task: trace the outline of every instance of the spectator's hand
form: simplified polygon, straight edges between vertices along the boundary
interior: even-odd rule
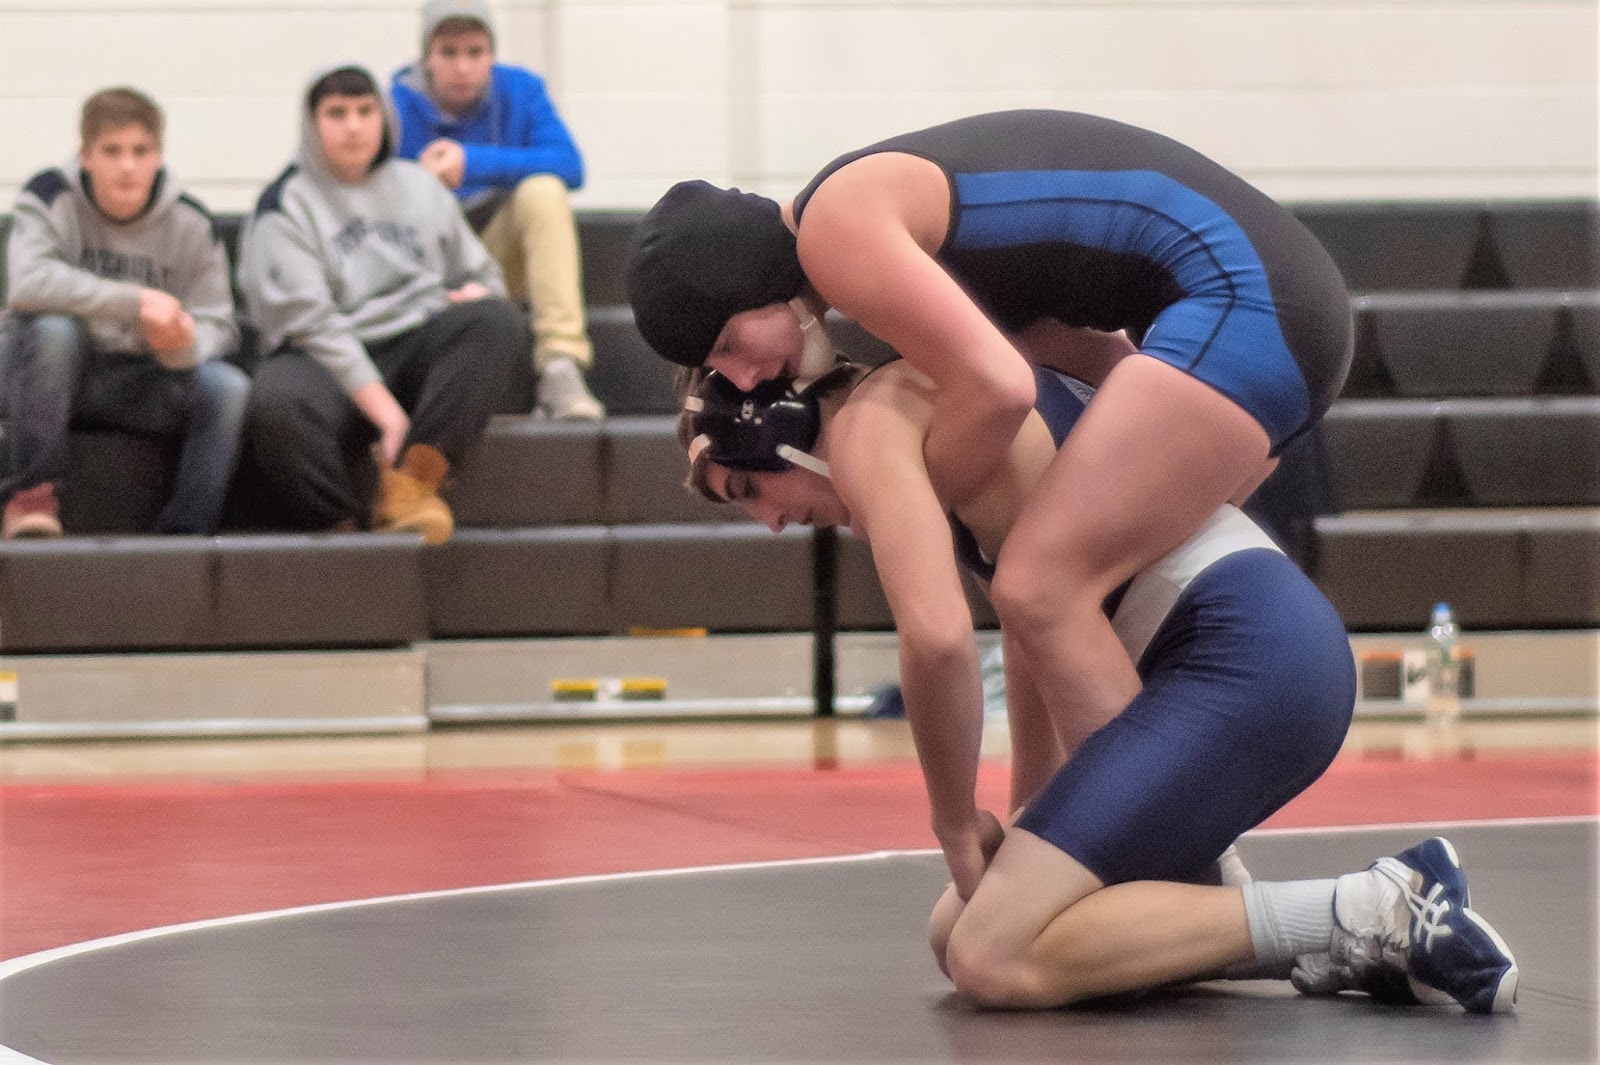
[[[984,810],[975,810],[972,819],[958,826],[935,826],[935,831],[959,896],[963,901],[970,900],[988,866],[1004,839],[1004,829],[993,814]]]
[[[379,461],[392,467],[398,460],[410,427],[409,417],[382,380],[376,380],[361,387],[351,394],[352,401],[379,433],[379,438],[374,447]]]
[[[158,352],[186,348],[193,343],[193,322],[178,299],[167,292],[144,287],[140,292],[138,323],[142,338],[151,349]]]
[[[452,190],[458,188],[462,182],[464,174],[465,158],[464,150],[459,143],[449,139],[441,138],[430,142],[420,153],[418,162],[446,186]]]
[[[195,340],[195,329],[192,317],[186,312],[180,312],[180,319],[158,336],[146,336],[157,362],[169,369],[186,369],[192,366],[190,357]]]
[[[490,290],[485,286],[476,282],[470,282],[446,294],[450,303],[462,303],[474,301],[491,295]]]
[[[403,449],[410,426],[409,418],[402,412],[398,417],[378,426],[380,436],[377,444],[386,465],[392,467],[397,463]]]

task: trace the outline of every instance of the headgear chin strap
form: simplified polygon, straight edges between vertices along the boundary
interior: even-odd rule
[[[729,469],[756,472],[781,472],[793,465],[829,477],[828,464],[810,454],[821,431],[821,415],[819,401],[808,392],[796,390],[789,380],[768,381],[747,392],[739,390],[726,377],[712,371],[684,404],[691,415],[695,435],[688,448],[691,464],[704,456]]]
[[[787,302],[798,318],[803,338],[802,349],[794,387],[798,391],[802,391],[833,369],[838,364],[838,354],[824,324],[811,310],[804,297],[798,296]]]

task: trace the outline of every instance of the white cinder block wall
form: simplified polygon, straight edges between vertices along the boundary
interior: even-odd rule
[[[1088,110],[1159,129],[1206,151],[1282,199],[1589,197],[1597,192],[1597,1],[1583,0],[498,0],[501,55],[544,71],[585,152],[590,174],[581,207],[644,207],[673,180],[694,175],[788,196],[834,155],[890,134],[977,111],[1030,105]],[[383,76],[418,50],[417,0],[0,0],[0,202],[8,204],[27,175],[75,150],[77,106],[96,87],[130,82],[155,94],[169,112],[168,164],[217,210],[243,210],[287,160],[296,138],[296,100],[311,69],[331,61],[360,60]]]

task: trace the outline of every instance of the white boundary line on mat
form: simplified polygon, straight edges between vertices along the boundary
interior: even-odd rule
[[[0,961],[0,982],[29,970],[58,961],[165,936],[384,904],[535,889],[627,881],[631,880],[885,860],[893,858],[939,855],[938,849],[882,850],[854,854],[598,874],[408,893],[283,908],[155,927],[91,940]],[[1593,814],[1536,818],[1514,818],[1256,829],[1246,835],[1298,835],[1489,827],[1529,827],[1597,822],[1600,817]],[[0,1065],[50,1065],[46,1063],[0,1043]]]

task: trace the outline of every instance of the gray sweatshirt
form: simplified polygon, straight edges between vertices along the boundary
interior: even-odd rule
[[[342,183],[331,174],[309,108],[302,107],[302,139],[296,161],[263,192],[243,235],[238,278],[250,319],[261,332],[264,352],[289,344],[318,359],[350,394],[382,377],[364,347],[416,328],[448,306],[447,292],[472,281],[501,296],[505,291],[500,269],[469,227],[450,191],[418,164],[391,157],[398,139],[394,117],[385,103],[386,140],[377,164],[359,184]]]
[[[177,297],[194,321],[195,341],[186,357],[166,356],[166,363],[192,366],[233,349],[238,340],[225,251],[206,208],[177,185],[164,170],[158,172],[148,208],[131,222],[117,223],[101,213],[92,200],[85,175],[75,163],[34,174],[18,197],[6,250],[8,284],[6,310],[16,313],[62,313],[83,319],[97,350],[123,354],[152,354],[139,327],[140,289],[155,288]]]

